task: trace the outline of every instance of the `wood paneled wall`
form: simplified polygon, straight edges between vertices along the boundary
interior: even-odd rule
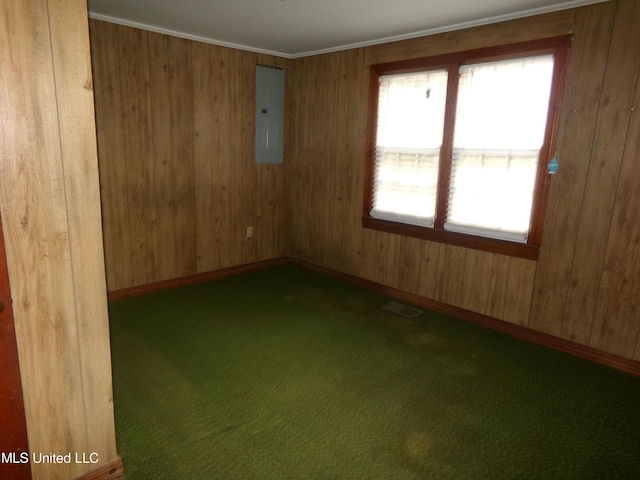
[[[99,21],[90,20],[93,69],[95,78],[97,126],[108,288],[114,290],[182,277],[285,255],[287,246],[284,169],[282,165],[255,165],[254,160],[254,128],[255,64],[288,68],[288,60],[181,39]],[[253,226],[253,238],[245,237],[249,226]]]
[[[192,42],[95,21],[91,25],[108,284],[113,290],[286,255],[526,327],[632,359],[640,360],[640,234],[639,151],[640,123],[637,118],[640,20],[640,1],[618,0],[532,17],[404,41],[291,60],[285,60]],[[552,181],[539,261],[524,260],[361,228],[368,73],[371,64],[560,35],[574,34],[557,148],[560,169]],[[257,166],[253,164],[253,75],[256,62],[287,67],[287,136],[284,166]],[[255,239],[245,239],[246,226],[255,226]]]
[[[106,286],[102,243],[98,173],[86,2],[82,0],[16,0],[0,4],[0,205],[12,295],[30,450],[34,452],[65,454],[97,453],[99,463],[32,463],[33,478],[47,480],[76,478],[117,460],[113,408]]]
[[[640,360],[640,121],[638,115],[640,52],[640,1],[621,0],[433,36],[295,60],[291,77],[291,111],[293,130],[287,175],[290,224],[290,254],[333,269],[550,334],[628,358]],[[539,261],[530,261],[362,229],[360,225],[362,207],[368,67],[372,64],[564,34],[574,33],[557,150],[560,168],[552,183]]]

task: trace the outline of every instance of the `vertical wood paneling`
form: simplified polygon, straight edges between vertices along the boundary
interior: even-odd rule
[[[514,20],[506,22],[496,23],[468,29],[454,31],[441,34],[374,46],[369,48],[369,59],[371,64],[376,64],[412,58],[418,58],[456,51],[460,51],[531,40],[568,34],[572,30],[575,10],[563,10],[557,12]]]
[[[592,323],[598,293],[616,193],[626,143],[640,60],[640,27],[640,1],[619,1],[617,9],[604,80],[604,87],[601,98],[581,214],[581,220],[575,252],[574,266],[569,284],[569,292],[565,317],[565,322],[579,325],[583,322],[588,324]],[[588,263],[581,259],[589,259]]]
[[[83,416],[82,374],[77,339],[78,329],[74,313],[73,277],[66,212],[62,150],[56,104],[56,87],[47,0],[30,3],[29,8],[17,2],[3,5],[0,28],[3,62],[0,99],[2,115],[2,176],[2,216],[10,281],[12,290],[16,333],[23,384],[26,416],[30,448],[34,451],[62,450],[73,444],[83,449],[88,445],[86,431],[77,424]],[[67,465],[58,470],[55,478],[73,478],[80,473],[76,466]],[[45,478],[46,468],[34,464],[32,470],[34,478]],[[43,399],[40,391],[50,393]],[[12,24],[5,23],[10,17]]]
[[[359,108],[352,108],[347,115],[342,115],[337,142],[344,146],[343,155],[349,160],[341,164],[340,177],[340,188],[336,196],[336,211],[341,213],[339,219],[344,228],[339,230],[341,263],[346,271],[356,274],[358,272],[357,259],[351,252],[358,252],[362,237],[362,229],[360,223],[364,184],[364,164],[363,159],[366,151],[365,128],[368,113],[366,107],[368,91],[362,88],[362,84],[368,82],[369,72],[365,64],[366,52],[363,48],[349,51],[349,56],[343,59],[343,63],[346,67],[341,74],[340,85],[340,105],[351,102]],[[416,291],[418,286],[419,259],[414,258],[406,270],[402,268],[398,280],[408,284],[407,291]],[[399,259],[409,250],[414,251],[414,247],[419,244],[407,239],[399,238]]]
[[[148,33],[141,30],[119,27],[117,36],[118,42],[116,46],[119,60],[120,100],[122,107],[122,117],[118,120],[123,124],[124,138],[124,158],[113,161],[123,161],[127,177],[115,180],[119,183],[111,188],[120,189],[125,185],[127,194],[127,214],[129,218],[129,239],[131,256],[128,260],[132,266],[134,284],[142,284],[154,281],[158,270],[157,215],[158,208],[155,197],[155,164],[150,154],[153,150],[153,143],[151,121],[149,79]]]
[[[252,68],[252,59],[239,50],[230,50],[229,55],[229,62],[230,70],[235,73],[229,89],[230,158],[234,160],[229,171],[230,179],[231,196],[230,200],[234,214],[227,217],[223,220],[229,224],[229,231],[231,242],[236,246],[229,254],[232,266],[245,263],[245,259],[250,257],[249,251],[256,241],[246,238],[246,227],[251,225],[255,196],[255,169],[251,168],[254,134],[253,119],[254,115],[253,100],[255,95],[253,79],[255,74]],[[239,133],[245,132],[246,138]]]
[[[421,244],[420,250],[416,250],[415,254],[420,256],[421,267],[419,281],[419,288],[418,293],[427,298],[435,299],[436,295],[436,289],[439,281],[438,272],[438,266],[439,244],[432,242],[426,241]]]
[[[124,135],[123,126],[120,120],[122,116],[120,97],[120,81],[118,76],[119,64],[115,41],[119,27],[114,24],[105,24],[103,28],[92,30],[91,41],[92,63],[94,74],[96,121],[101,187],[101,193],[103,220],[103,232],[105,247],[105,261],[108,270],[107,283],[109,289],[113,290],[134,284],[131,262],[130,234],[128,208],[128,194],[125,179],[127,174],[124,159]]]
[[[398,258],[397,279],[395,283],[395,287],[401,290],[412,293],[417,294],[419,289],[419,284],[421,269],[421,255],[416,255],[420,250],[421,240],[410,237],[400,237],[399,242]]]
[[[435,300],[452,305],[458,306],[462,304],[463,294],[463,279],[465,275],[466,249],[457,246],[441,244],[439,247],[438,264],[438,281],[436,287]]]
[[[294,93],[291,102],[292,123],[294,127],[293,137],[290,139],[292,156],[291,161],[286,167],[288,178],[288,195],[289,213],[291,231],[290,236],[293,247],[291,253],[320,263],[316,251],[317,242],[324,234],[321,224],[326,225],[326,208],[316,208],[308,202],[309,198],[323,199],[327,176],[319,174],[327,157],[326,150],[321,148],[318,138],[322,137],[328,121],[325,111],[326,105],[322,97],[323,82],[329,70],[324,61],[326,56],[304,58],[298,61],[292,71],[292,89]],[[314,122],[314,128],[295,128],[305,123],[310,112],[321,120]],[[324,75],[315,75],[320,69]],[[304,158],[303,162],[298,160]]]
[[[86,3],[78,0],[40,0],[27,2],[3,2],[0,7],[0,141],[0,202],[11,286],[30,447],[35,452],[99,452],[99,465],[32,463],[33,478],[50,480],[74,478],[114,460],[116,455],[112,399],[108,326],[101,229],[98,175]]]
[[[193,43],[191,52],[192,58],[192,72],[194,96],[193,100],[194,114],[194,180],[195,201],[196,209],[195,214],[197,265],[197,271],[201,272],[212,271],[220,263],[215,261],[215,238],[213,226],[214,196],[212,191],[213,165],[213,134],[212,130],[213,116],[212,106],[213,76],[213,67],[211,61],[211,48],[207,45],[200,43]],[[203,161],[195,161],[196,158]]]
[[[612,99],[607,98],[607,114],[614,115],[608,108],[615,108],[615,120],[603,127],[601,142],[607,137],[614,134],[609,128],[618,127],[621,131],[614,132],[621,137],[622,147],[617,147],[612,153],[621,153],[622,161],[615,192],[612,196],[613,210],[608,231],[608,242],[599,293],[595,309],[591,345],[607,351],[614,351],[624,356],[638,359],[638,352],[640,336],[640,250],[640,203],[638,199],[640,171],[640,120],[638,113],[640,102],[640,48],[635,40],[640,36],[640,4],[636,2],[624,2],[619,7],[613,44],[620,55],[608,63],[624,77],[612,83],[612,87],[620,87],[624,92],[611,92]],[[605,154],[604,146],[595,152],[601,155]]]
[[[482,296],[482,292],[481,287],[483,279],[484,263],[487,253],[477,250],[467,250],[461,281],[462,285],[462,295],[458,306],[463,308],[483,312],[486,298]]]
[[[120,126],[127,111],[149,108],[147,112],[132,112],[141,120],[152,118],[153,138],[166,127],[167,115],[172,115],[169,141],[183,146],[169,145],[173,167],[191,155],[191,179],[162,171],[163,155],[146,143],[145,122],[137,129],[127,122],[124,131],[136,139],[119,138],[117,132],[100,132],[100,151],[118,166],[103,167],[105,226],[109,283],[123,288],[146,281],[139,273],[135,279],[120,263],[139,264],[149,281],[158,275],[148,270],[175,262],[177,276],[192,270],[205,271],[286,254],[466,309],[627,356],[638,355],[637,320],[631,318],[637,289],[630,265],[616,284],[612,270],[624,264],[623,256],[635,256],[634,231],[626,223],[634,214],[621,206],[638,204],[633,186],[623,183],[635,174],[629,157],[635,133],[633,119],[623,107],[633,100],[637,70],[637,1],[619,0],[438,35],[288,61],[272,57],[166,38],[167,51],[179,52],[166,57],[189,74],[154,80],[169,85],[170,104],[155,99],[145,108],[144,90],[133,72],[120,68],[120,80],[128,79],[142,98],[130,98],[112,85],[116,63],[134,55],[140,74],[163,61],[143,34],[109,35],[113,27],[93,21],[96,39],[95,71],[104,76],[96,84],[108,91],[97,93],[98,124]],[[360,224],[363,190],[368,74],[370,64],[567,34],[574,32],[557,146],[560,171],[552,180],[539,261],[529,261],[366,230]],[[253,162],[253,67],[260,62],[287,68],[285,165],[256,167]],[[125,177],[146,174],[139,166],[130,169],[134,150],[144,156],[143,167],[154,173],[155,192],[190,192],[190,207],[174,217],[175,256],[166,263],[145,254],[159,254],[163,229],[158,198],[143,207],[148,221],[147,237],[139,240],[141,200],[134,195],[140,186]],[[132,244],[122,259],[114,258],[123,237]],[[129,211],[110,192],[125,192]],[[245,239],[246,226],[254,226],[254,239]],[[626,292],[621,300],[614,299],[614,288]],[[184,131],[174,129],[177,114]],[[104,103],[106,98],[116,101],[120,108]],[[108,52],[115,47],[120,56],[116,59]],[[594,299],[599,296],[603,302],[599,308]],[[191,234],[195,243],[184,243]]]
[[[516,258],[511,258],[510,263],[508,277],[508,286],[506,293],[503,315],[500,318],[506,321],[524,326],[528,325],[534,278],[537,264],[533,261]]]
[[[74,314],[77,325],[77,338],[71,340],[77,344],[81,375],[79,379],[83,400],[83,416],[74,420],[74,427],[86,433],[86,451],[96,452],[103,465],[117,458],[115,441],[107,298],[101,218],[94,103],[86,7],[78,2],[74,4],[66,0],[50,0],[48,9],[56,94],[56,102],[63,168],[66,215],[69,233],[69,247],[73,285]],[[98,467],[94,465],[79,465],[76,470],[86,472]],[[74,318],[69,311],[66,318]]]
[[[211,226],[213,231],[215,259],[214,267],[223,268],[233,265],[235,261],[227,254],[235,248],[233,239],[227,235],[230,219],[235,213],[231,200],[234,194],[230,180],[230,173],[235,162],[231,157],[230,143],[229,139],[233,131],[229,121],[231,114],[229,102],[231,85],[233,78],[229,64],[229,58],[230,50],[219,47],[214,47],[211,52],[212,56],[211,60],[213,71],[211,112],[213,116],[212,123],[209,133],[212,137],[213,148],[211,190],[213,197],[214,210],[210,213],[214,220]]]
[[[362,205],[368,71],[369,64],[557,35],[567,34],[573,23],[575,11],[563,11],[554,14],[441,35],[370,47],[365,49],[301,59],[294,63],[295,86],[293,93],[295,124],[302,127],[296,129],[292,143],[295,153],[290,171],[289,202],[292,211],[291,244],[293,253],[342,271],[349,268],[353,274],[450,304],[522,324],[527,323],[535,263],[511,262],[510,258],[376,232],[363,231],[359,223]],[[358,180],[345,181],[348,172]]]
[[[236,134],[242,131],[246,119],[242,119],[240,115],[243,110],[243,98],[249,94],[243,87],[246,81],[246,74],[241,73],[242,65],[242,52],[231,49],[228,53],[228,61],[230,76],[227,81],[229,82],[227,111],[228,115],[229,133],[228,141],[229,145],[229,157],[231,161],[227,172],[229,193],[228,200],[229,208],[227,214],[222,219],[227,228],[229,244],[236,246],[228,251],[228,265],[242,264],[243,253],[246,247],[246,241],[243,230],[243,225],[246,225],[246,204],[245,191],[241,188],[244,171],[243,164],[247,161],[243,156],[243,137]],[[246,139],[254,139],[250,132]],[[246,179],[252,183],[251,174]]]
[[[178,277],[195,274],[197,270],[196,202],[194,172],[194,97],[192,73],[191,48],[192,42],[181,39],[172,39],[168,44],[169,107],[171,114],[171,157],[173,161],[172,182],[174,186],[174,207],[173,211],[176,242],[175,251],[166,253],[175,256],[176,273]],[[160,257],[159,262],[165,260]]]
[[[293,137],[290,141],[293,158],[287,169],[292,228],[290,232],[294,256],[298,247],[305,252],[306,259],[312,251],[313,261],[325,264],[329,261],[341,270],[371,279],[388,277],[391,284],[396,282],[397,272],[384,265],[388,261],[378,244],[381,236],[362,232],[359,219],[361,214],[363,157],[365,145],[363,125],[365,121],[367,91],[361,88],[362,81],[368,82],[368,70],[364,64],[364,49],[355,49],[331,55],[324,55],[298,60],[292,72],[292,87]],[[309,117],[313,117],[313,127],[301,129],[297,126],[309,121]],[[383,245],[383,250],[395,256],[397,247],[388,248]],[[323,204],[322,209],[309,202],[312,197]],[[347,113],[343,110],[346,104],[351,106]],[[390,241],[395,242],[392,236],[383,236]],[[304,162],[295,162],[300,157],[306,158]],[[336,225],[340,228],[330,227],[326,225]],[[324,245],[329,248],[317,248]]]
[[[286,67],[291,63],[287,60],[204,44],[91,20],[94,70],[100,74],[96,106],[97,123],[100,134],[100,158],[105,209],[104,228],[107,238],[107,275],[110,289],[120,289],[286,255],[285,206],[284,168],[254,164],[254,114],[255,66],[258,62]],[[254,226],[254,238],[246,239],[247,226]]]
[[[307,200],[310,196],[316,195],[313,190],[323,181],[312,169],[320,155],[319,150],[312,145],[315,124],[320,122],[314,122],[310,128],[295,128],[289,138],[291,161],[285,166],[288,178],[287,189],[291,254],[314,261],[314,257],[310,240],[316,233],[310,205]],[[292,126],[304,125],[310,112],[318,113],[317,91],[314,87],[319,77],[314,75],[318,62],[317,58],[308,57],[296,61],[290,80],[292,93],[290,113]]]
[[[242,241],[243,246],[240,263],[248,263],[258,258],[258,245],[261,241],[261,237],[246,238],[246,227],[253,226],[256,231],[258,216],[258,203],[262,203],[266,199],[260,198],[256,195],[258,191],[258,171],[262,165],[255,165],[255,141],[241,141],[239,154],[245,167],[245,173],[238,180],[238,190],[242,192],[242,203],[240,207],[243,212],[243,220],[238,229],[238,235]],[[240,69],[243,73],[239,84],[237,118],[241,119],[238,132],[242,132],[252,140],[255,140],[255,67],[257,63],[257,55],[244,55],[240,56]]]
[[[149,96],[153,113],[150,117],[151,122],[152,148],[152,155],[154,160],[153,177],[152,185],[154,190],[157,222],[157,256],[158,260],[156,274],[158,279],[163,280],[178,277],[176,253],[177,245],[175,222],[175,198],[173,178],[174,172],[177,168],[174,164],[174,142],[172,118],[173,114],[171,102],[166,100],[172,98],[171,94],[168,43],[168,36],[148,32],[147,36],[149,56]]]
[[[376,259],[374,277],[372,278],[375,282],[396,287],[397,275],[396,271],[398,260],[401,237],[397,235],[389,234],[385,232],[381,232],[376,238],[377,241],[375,245]]]
[[[625,262],[623,255],[635,256],[634,229],[625,225],[634,212],[623,213],[622,205],[637,205],[630,185],[615,197],[623,153],[629,151],[634,126],[627,131],[630,112],[622,107],[634,96],[638,61],[637,42],[637,1],[620,0],[475,28],[365,48],[361,57],[342,53],[296,60],[293,67],[296,80],[293,96],[296,129],[292,144],[295,154],[290,167],[291,253],[338,270],[350,267],[350,273],[411,292],[412,284],[422,296],[599,348],[629,357],[638,354],[637,321],[634,307],[638,293],[631,260],[615,288],[625,292],[622,300],[615,299],[611,272]],[[339,92],[367,91],[367,76],[341,76],[338,72],[378,63],[566,34],[574,33],[557,147],[560,170],[552,181],[541,251],[537,262],[420,241],[397,240],[396,236],[350,227],[359,221],[362,198],[347,197],[353,206],[335,202],[345,167],[365,160],[349,153],[342,143],[364,141],[365,117],[360,116],[367,99],[357,95],[350,101]],[[345,128],[341,120],[352,117],[356,121],[347,127],[348,136],[340,136]],[[609,230],[613,214],[624,227]],[[604,306],[598,311],[594,300],[600,291]],[[355,182],[357,194],[362,195],[362,182]],[[634,176],[628,160],[626,178]],[[363,170],[355,170],[362,181]]]
[[[563,320],[566,310],[566,302],[577,239],[590,155],[601,96],[615,8],[615,2],[608,2],[577,10],[575,24],[573,28],[575,37],[571,49],[557,145],[557,153],[561,167],[551,183],[542,243],[534,287],[529,326],[543,332],[559,335],[563,327]],[[575,328],[567,324],[566,337],[582,342],[588,342],[588,332],[584,333],[584,328]]]
[[[638,359],[638,344],[640,336],[640,251],[640,204],[636,198],[640,188],[640,116],[636,111],[640,106],[640,55],[635,62],[636,74],[636,90],[633,102],[626,106],[633,112],[627,133],[623,162],[620,174],[620,179],[615,198],[615,207],[612,219],[600,292],[597,299],[591,345],[607,351],[614,351],[624,356]],[[636,17],[636,26],[639,22],[640,18]]]
[[[526,323],[529,306],[535,264],[514,263],[512,271],[510,259],[480,252],[470,252],[459,247],[445,246],[378,232],[363,231],[359,224],[362,202],[368,72],[368,64],[452,51],[452,44],[456,50],[564,34],[571,29],[575,13],[570,10],[541,17],[407,41],[297,60],[294,65],[293,112],[295,129],[291,144],[294,154],[289,168],[289,203],[292,214],[290,235],[292,253],[308,260],[379,282],[441,301],[498,317],[508,316],[509,321]],[[345,180],[348,175],[356,175],[356,180]],[[518,284],[520,278],[526,285]]]
[[[483,284],[487,301],[486,308],[486,314],[499,319],[503,318],[505,298],[507,294],[509,269],[511,258],[496,254],[492,254],[489,261],[485,261],[483,265],[486,280]]]

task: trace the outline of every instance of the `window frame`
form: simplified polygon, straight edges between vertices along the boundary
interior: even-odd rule
[[[562,96],[566,79],[569,52],[572,36],[561,36],[425,57],[371,65],[368,102],[368,111],[364,198],[362,227],[371,229],[522,258],[537,260],[542,239],[542,232],[551,175],[547,171],[547,165],[554,156],[558,131]],[[448,231],[444,229],[449,193],[453,148],[453,141],[459,77],[458,72],[460,66],[484,62],[528,57],[553,53],[554,61],[546,128],[537,167],[531,216],[527,241],[523,243]],[[420,72],[439,68],[448,70],[447,97],[445,111],[443,142],[440,153],[435,220],[433,228],[373,218],[370,214],[373,204],[378,98],[378,78],[383,75]]]

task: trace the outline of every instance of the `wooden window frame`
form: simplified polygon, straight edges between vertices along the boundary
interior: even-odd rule
[[[362,226],[366,228],[522,258],[537,260],[542,239],[542,232],[551,175],[547,171],[547,165],[554,155],[560,115],[560,106],[566,78],[571,35],[517,43],[373,65],[370,69],[364,199]],[[537,168],[528,238],[526,243],[522,243],[448,231],[444,229],[448,201],[454,127],[460,66],[488,61],[522,58],[553,53],[554,61],[546,129]],[[439,168],[438,192],[436,202],[435,222],[433,227],[419,226],[373,218],[370,214],[373,204],[374,172],[376,145],[378,92],[378,78],[383,75],[419,72],[419,71],[438,69],[448,69],[447,100],[445,110],[445,123]]]

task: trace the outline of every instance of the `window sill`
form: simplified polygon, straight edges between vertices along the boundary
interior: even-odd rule
[[[534,245],[506,241],[481,237],[465,234],[406,224],[385,220],[376,219],[366,216],[362,218],[362,226],[365,228],[437,242],[509,256],[532,260],[537,260],[539,253],[539,247]]]

